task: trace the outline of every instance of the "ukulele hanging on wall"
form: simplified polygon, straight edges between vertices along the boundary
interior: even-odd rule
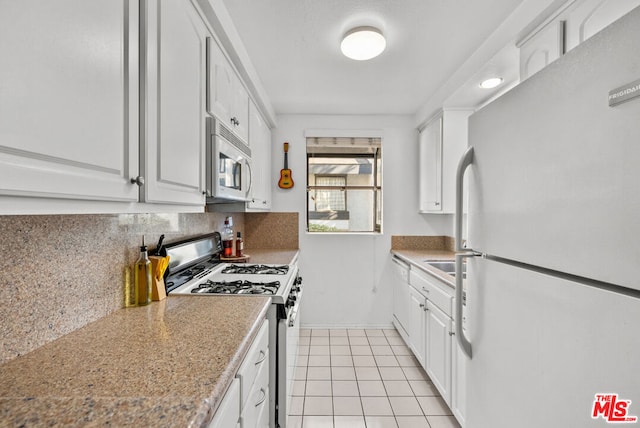
[[[280,172],[280,178],[278,182],[278,187],[285,189],[289,189],[293,187],[294,183],[291,171],[288,167],[288,154],[289,144],[290,143],[286,142],[283,144],[284,148],[284,168]]]

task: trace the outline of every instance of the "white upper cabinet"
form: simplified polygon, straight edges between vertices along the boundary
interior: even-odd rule
[[[146,51],[144,122],[145,139],[143,151],[145,158],[143,175],[145,179],[143,197],[144,202],[204,205],[205,155],[205,137],[206,27],[191,2],[182,0],[164,0],[160,2],[147,2],[146,37]]]
[[[246,206],[251,210],[269,210],[271,207],[271,184],[272,180],[271,171],[271,131],[253,102],[251,102],[249,108],[250,108],[249,123],[249,140],[252,152],[252,177],[250,193],[250,199]]]
[[[419,212],[426,213],[453,213],[455,208],[455,174],[458,162],[466,149],[468,143],[467,122],[472,110],[445,110],[429,122],[419,135]]]
[[[207,41],[207,111],[221,120],[244,141],[248,142],[249,126],[249,96],[247,91],[221,48],[213,38],[209,37]]]
[[[579,0],[567,2],[544,22],[517,44],[520,49],[520,77],[522,82],[548,65],[568,51],[574,48],[624,15],[640,5],[640,0]]]
[[[130,180],[138,174],[138,1],[107,0],[51,2],[32,0],[2,1],[0,19],[0,194],[93,200],[138,201],[138,188]]]
[[[428,125],[420,132],[419,143],[419,166],[420,212],[442,212],[442,115]]]
[[[573,7],[567,11],[566,18],[566,31],[567,51],[575,47],[586,40],[636,7],[640,6],[640,0],[585,0],[579,2]]]
[[[520,78],[522,82],[544,68],[564,54],[565,49],[564,44],[564,35],[565,25],[564,21],[555,21],[548,25],[520,46]]]

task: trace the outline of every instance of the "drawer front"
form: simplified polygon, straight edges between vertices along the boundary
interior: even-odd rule
[[[262,364],[261,368],[255,381],[248,395],[247,401],[243,403],[241,414],[241,422],[242,428],[255,428],[258,424],[261,412],[266,409],[267,414],[269,409],[269,369],[268,364]]]
[[[453,311],[453,295],[454,291],[447,286],[439,285],[437,279],[429,277],[427,273],[418,272],[415,270],[410,270],[410,284],[414,286],[419,291],[424,295],[435,305],[450,317],[452,317]]]
[[[237,377],[240,379],[241,406],[243,408],[256,378],[259,372],[263,367],[269,365],[268,353],[269,331],[269,321],[265,320],[247,354],[242,364],[237,373]]]
[[[269,404],[268,406],[270,395],[270,391],[267,391],[266,398],[265,402],[261,404],[261,408],[256,427],[259,428],[270,428],[270,419]]]

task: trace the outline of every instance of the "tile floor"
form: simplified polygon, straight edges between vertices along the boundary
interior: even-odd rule
[[[460,428],[458,424],[432,383],[396,330],[318,329],[302,329],[299,348],[299,364],[295,374],[294,389],[289,421],[290,428]]]

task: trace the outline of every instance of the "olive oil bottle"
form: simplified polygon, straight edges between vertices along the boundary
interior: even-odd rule
[[[151,301],[152,293],[152,266],[148,257],[147,248],[144,243],[144,236],[143,236],[139,259],[136,262],[134,268],[134,284],[137,296],[137,305],[140,306],[148,305]]]

